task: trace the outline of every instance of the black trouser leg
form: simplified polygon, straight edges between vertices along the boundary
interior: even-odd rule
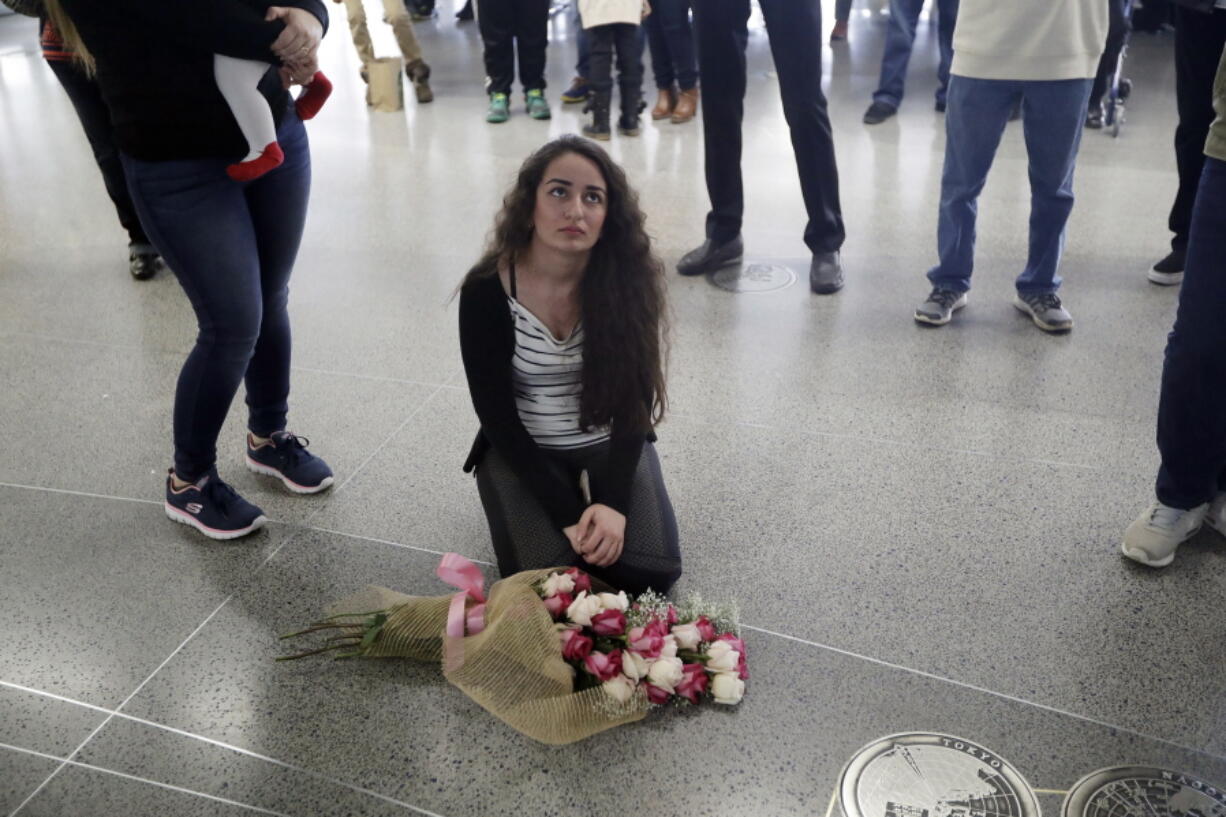
[[[548,20],[550,0],[500,0],[508,3],[516,8],[516,35],[518,54],[520,82],[524,90],[544,90],[546,86],[545,76],[548,41]]]
[[[640,27],[632,24],[616,24],[614,34],[614,45],[617,57],[618,79],[621,107],[623,114],[632,117],[637,115],[642,97],[643,66],[642,57],[644,41]]]
[[[703,89],[702,100],[706,184],[712,207],[706,218],[706,236],[719,245],[725,243],[740,235],[744,207],[743,184],[741,172],[743,102],[746,89],[746,50],[748,36],[749,0],[703,0],[694,4],[694,27]]]
[[[588,82],[596,93],[610,92],[612,88],[613,55],[615,47],[615,26],[603,24],[586,30],[590,49]]]
[[[477,0],[479,29],[483,42],[483,51],[486,74],[488,82],[487,92],[509,94],[513,83],[515,66],[514,53],[515,23],[516,7],[510,0]]]
[[[1109,27],[1104,51],[1100,61],[1092,89],[1089,104],[1089,110],[1097,110],[1107,89],[1108,84],[1118,65],[1120,54],[1126,41],[1129,27],[1125,12],[1125,0],[1109,0]]]
[[[1175,148],[1179,182],[1178,191],[1169,216],[1169,227],[1173,234],[1172,247],[1183,250],[1187,246],[1193,206],[1204,163],[1204,147],[1209,128],[1215,116],[1213,105],[1213,86],[1217,68],[1226,40],[1226,9],[1217,9],[1209,15],[1182,7],[1175,7],[1175,28],[1176,92],[1179,121],[1175,135]]]
[[[134,208],[115,143],[108,109],[103,100],[97,83],[71,62],[49,60],[48,64],[67,94],[75,109],[103,178],[106,190],[115,207],[121,225],[129,234],[130,241],[135,244],[150,244]]]
[[[838,189],[838,175],[827,103],[821,88],[821,21],[819,0],[760,0],[770,39],[771,49],[779,79],[785,117],[789,126],[804,200],[809,219],[804,236],[806,245],[815,253],[836,251],[843,245],[845,234]]]

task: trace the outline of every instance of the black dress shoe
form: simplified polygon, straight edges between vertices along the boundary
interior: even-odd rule
[[[702,245],[683,256],[677,266],[678,273],[687,276],[706,274],[741,261],[743,256],[743,243],[741,237],[737,237],[722,244],[716,244],[709,238]]]
[[[864,124],[878,124],[893,116],[898,112],[896,107],[880,101],[874,101],[866,111],[863,117]]]
[[[815,253],[812,260],[810,270],[810,289],[817,294],[833,294],[842,288],[844,284],[844,276],[838,251],[824,253]]]

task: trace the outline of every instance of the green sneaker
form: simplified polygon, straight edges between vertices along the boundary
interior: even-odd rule
[[[542,89],[533,89],[526,92],[525,97],[527,112],[531,118],[539,120],[547,120],[551,119],[551,112]]]
[[[486,117],[486,121],[490,123],[501,123],[506,122],[509,118],[509,102],[508,95],[503,93],[494,93],[490,95],[490,102]]]

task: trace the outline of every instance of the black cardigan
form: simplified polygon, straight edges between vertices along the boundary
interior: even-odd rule
[[[270,48],[286,25],[281,21],[265,22],[263,18],[270,5],[291,6],[311,12],[327,28],[328,16],[323,0],[67,0],[61,2],[97,62],[97,81],[110,113],[119,149],[136,159],[153,160],[242,157],[248,146],[214,80],[214,54],[281,64]],[[290,102],[275,70],[269,70],[259,85],[278,125]]]
[[[577,485],[570,484],[549,466],[544,452],[529,435],[518,414],[512,385],[511,362],[515,347],[515,329],[505,292],[498,275],[490,275],[461,287],[459,316],[461,351],[471,397],[481,426],[464,467],[464,472],[471,472],[491,445],[506,458],[511,468],[541,503],[558,529],[577,523],[585,507]],[[592,500],[626,514],[634,475],[644,442],[656,439],[653,433],[620,433],[614,423],[609,447],[607,484],[593,486]]]

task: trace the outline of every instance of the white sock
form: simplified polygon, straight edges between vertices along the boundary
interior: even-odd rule
[[[249,152],[243,161],[249,161],[259,157],[266,146],[277,140],[273,116],[267,102],[258,89],[258,84],[269,68],[269,63],[252,60],[246,60],[215,54],[214,59],[215,79],[218,87],[229,106],[241,131],[248,142]]]

